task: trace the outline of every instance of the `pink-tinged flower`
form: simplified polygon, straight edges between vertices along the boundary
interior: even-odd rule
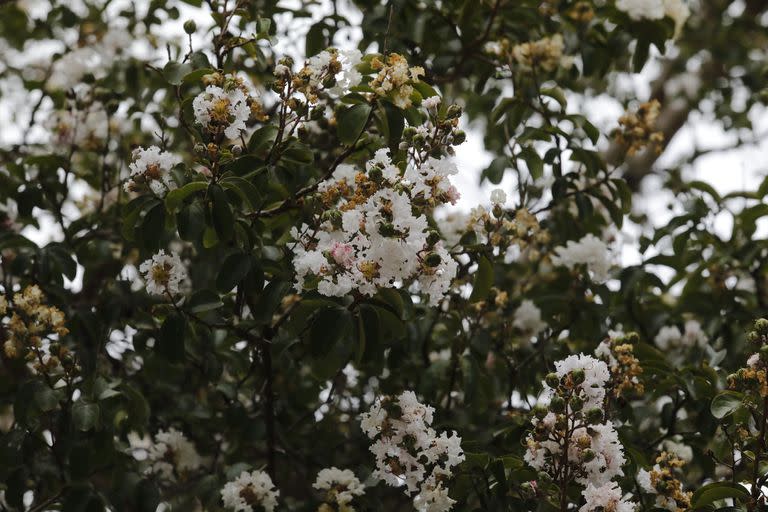
[[[331,256],[335,262],[345,268],[351,268],[354,262],[354,250],[352,246],[339,242],[335,242],[330,251]]]
[[[455,205],[458,200],[460,199],[461,195],[459,191],[457,190],[455,186],[451,185],[446,192],[446,195],[448,199],[452,205]]]

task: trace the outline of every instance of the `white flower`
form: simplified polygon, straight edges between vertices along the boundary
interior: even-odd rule
[[[540,309],[535,304],[532,300],[525,299],[515,311],[513,317],[513,325],[521,330],[532,333],[537,333],[547,327],[546,323],[542,321]]]
[[[166,254],[164,250],[161,250],[150,259],[145,261],[140,265],[139,269],[146,284],[146,289],[148,293],[158,295],[164,295],[167,291],[171,296],[180,292],[180,283],[187,278],[187,272],[178,254],[171,252],[171,254]]]
[[[277,499],[279,495],[279,491],[275,489],[272,481],[268,474],[262,471],[254,471],[250,473],[243,471],[236,479],[227,483],[221,491],[222,499],[224,506],[237,512],[255,512],[262,509],[267,512],[273,512],[277,504]]]
[[[490,201],[495,205],[501,206],[505,204],[507,200],[507,196],[505,192],[501,188],[496,188],[491,192],[490,197]]]
[[[247,98],[245,94],[240,88],[234,87],[226,91],[220,87],[214,85],[210,85],[193,100],[193,109],[196,122],[208,131],[215,132],[220,128],[224,126],[224,135],[230,139],[237,139],[246,128],[246,123],[250,117],[251,111],[247,103]]]
[[[327,491],[327,501],[336,503],[348,511],[352,512],[355,510],[349,506],[355,496],[360,496],[364,494],[365,488],[352,471],[347,469],[341,470],[335,467],[330,467],[320,471],[313,486],[315,489]]]
[[[611,265],[610,260],[610,255],[607,244],[592,234],[587,234],[577,242],[572,241],[568,241],[565,247],[556,247],[555,254],[552,258],[552,264],[556,266],[564,266],[572,270],[576,265],[585,264],[595,280],[599,282],[605,281],[608,277],[608,273]]]
[[[675,326],[663,326],[659,331],[654,339],[655,344],[662,350],[667,350],[671,347],[675,346],[679,346],[682,336],[680,330]]]
[[[610,377],[610,372],[605,362],[583,354],[578,355],[572,355],[562,360],[555,363],[556,374],[561,378],[576,370],[583,370],[585,375],[585,380],[579,387],[583,390],[585,397],[584,410],[594,407],[602,407],[605,394],[605,386]],[[546,388],[549,392],[549,396],[552,396],[553,390],[545,383]]]
[[[628,501],[622,496],[622,491],[615,482],[610,482],[598,487],[590,484],[581,492],[586,502],[579,510],[579,512],[633,512],[636,508],[636,504]]]
[[[644,469],[640,469],[637,475],[637,481],[640,487],[644,492],[649,493],[656,493],[656,491],[652,484],[651,479],[650,472]]]
[[[417,510],[432,511],[448,511],[454,502],[439,482],[451,476],[453,468],[466,459],[461,446],[461,438],[454,432],[450,435],[444,431],[440,435],[430,426],[433,420],[434,408],[419,402],[414,392],[406,390],[396,400],[400,417],[389,417],[384,406],[392,401],[387,397],[381,398],[374,403],[369,412],[362,415],[361,426],[374,442],[370,448],[376,459],[376,468],[371,475],[392,486],[405,487],[405,493],[410,496],[415,494],[414,505]]]
[[[448,494],[448,490],[442,486],[442,481],[434,486],[423,486],[418,494],[414,497],[413,504],[417,512],[446,512],[452,508],[456,501],[450,498]]]
[[[193,444],[180,432],[171,427],[168,431],[159,431],[151,442],[148,438],[140,438],[135,435],[129,436],[129,442],[137,460],[145,460],[149,463],[145,472],[157,475],[162,481],[171,483],[176,481],[178,475],[183,475],[197,469],[202,465],[202,461]]]
[[[747,361],[747,366],[753,368],[755,368],[758,364],[760,360],[760,357],[759,353],[755,353],[750,356]]]
[[[162,151],[156,146],[152,146],[146,149],[139,148],[133,152],[133,161],[129,166],[131,177],[125,185],[125,191],[136,190],[143,184],[149,187],[155,195],[161,196],[170,190],[175,189],[176,185],[170,174],[172,167],[179,163],[182,159],[170,153]]]
[[[616,8],[625,12],[634,20],[639,20],[644,19],[655,20],[662,19],[665,15],[665,9],[664,0],[616,0]]]
[[[684,326],[684,332],[682,332],[675,326],[663,326],[659,331],[654,339],[655,344],[662,350],[666,351],[669,350],[685,348],[691,348],[695,346],[704,347],[708,344],[708,339],[699,322],[695,320],[687,320]]]
[[[422,102],[422,106],[423,106],[427,109],[435,109],[439,106],[441,102],[441,98],[439,96],[435,95],[424,99]]]
[[[429,305],[437,305],[449,290],[458,268],[457,262],[439,240],[429,239],[430,227],[424,212],[426,204],[442,204],[454,200],[457,194],[448,177],[459,172],[450,160],[429,158],[419,167],[409,167],[403,173],[391,160],[386,149],[379,149],[362,171],[350,165],[339,165],[330,179],[320,184],[318,191],[337,200],[331,207],[337,214],[335,223],[316,216],[313,227],[306,224],[292,229],[291,234],[295,241],[293,263],[296,273],[296,290],[303,290],[307,281],[316,283],[319,294],[330,296],[345,296],[354,290],[364,295],[374,295],[379,288],[406,288],[429,295]],[[375,189],[358,190],[360,176],[377,175]]]
[[[675,454],[680,459],[689,464],[693,459],[693,451],[691,447],[679,441],[681,437],[677,435],[675,439],[668,439],[663,441],[662,446],[663,450],[669,453]]]

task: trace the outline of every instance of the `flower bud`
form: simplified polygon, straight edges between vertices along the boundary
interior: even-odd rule
[[[403,138],[407,140],[411,140],[416,133],[415,127],[409,126],[405,128],[404,127],[402,134]]]
[[[581,454],[581,460],[584,462],[589,462],[595,459],[596,455],[596,453],[591,449],[585,449]]]
[[[768,345],[765,345],[760,348],[759,353],[759,358],[764,362],[768,361]]]
[[[536,490],[533,485],[529,482],[523,482],[520,487],[521,494],[524,498],[529,499],[536,497]]]
[[[453,118],[457,118],[461,116],[462,114],[462,110],[460,106],[455,104],[453,104],[448,107],[446,114],[446,117],[450,119]]]
[[[200,156],[204,156],[206,152],[206,148],[204,144],[198,143],[199,144],[195,144],[194,149],[195,153]]]
[[[565,401],[562,397],[556,396],[551,399],[550,407],[551,411],[557,413],[561,413],[565,411],[565,407],[566,405]]]
[[[430,230],[427,236],[427,242],[429,246],[433,246],[438,242],[439,242],[441,238],[439,233],[435,230]]]
[[[183,25],[183,28],[186,34],[190,35],[196,32],[197,27],[195,21],[190,19],[191,20],[187,20]]]
[[[603,418],[603,412],[600,408],[597,407],[589,409],[586,413],[586,417],[587,421],[591,424],[597,424],[601,422]]]
[[[551,372],[553,373],[549,373],[545,378],[545,381],[548,386],[553,389],[558,387],[560,383],[560,378],[557,373]]]
[[[371,180],[377,183],[380,183],[383,178],[383,174],[381,169],[377,167],[373,167],[368,171],[368,175]]]
[[[453,144],[457,144],[455,145],[462,144],[466,139],[466,134],[464,131],[460,130],[456,130],[453,134]]]
[[[425,257],[424,261],[427,266],[432,268],[436,267],[441,264],[442,259],[439,254],[435,252],[431,252]]]
[[[231,151],[234,156],[239,156],[241,155],[243,151],[242,147],[238,144],[236,144],[232,146]]]
[[[573,411],[578,411],[582,410],[584,405],[584,401],[581,397],[577,396],[575,396],[571,399],[570,404],[570,406]]]
[[[755,331],[749,331],[746,337],[748,342],[751,343],[755,344],[759,342],[760,340],[760,335]]]
[[[626,333],[625,338],[626,342],[633,345],[639,343],[639,337],[638,333],[634,332],[631,332],[627,334]]]
[[[533,410],[534,414],[538,419],[542,420],[548,413],[549,412],[547,407],[541,404],[537,404],[534,408]]]
[[[582,384],[585,380],[585,373],[583,369],[576,369],[571,372],[571,376],[573,381],[576,385],[578,385]]]
[[[379,232],[382,236],[389,237],[393,236],[395,233],[395,229],[393,224],[389,222],[383,222],[379,224]]]
[[[759,318],[761,319],[756,320],[754,326],[757,331],[761,334],[765,334],[768,333],[768,319],[763,318]]]

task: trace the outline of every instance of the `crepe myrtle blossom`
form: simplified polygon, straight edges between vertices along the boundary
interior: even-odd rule
[[[705,347],[709,341],[699,322],[695,320],[689,320],[685,322],[683,332],[676,326],[663,326],[654,338],[654,342],[660,349],[665,351],[677,349],[697,347]]]
[[[346,469],[342,470],[335,467],[322,469],[318,474],[316,480],[313,485],[314,488],[325,492],[325,501],[329,503],[334,503],[338,505],[340,509],[346,512],[354,512],[354,508],[350,506],[355,497],[362,496],[365,492],[365,487],[350,469]]]
[[[431,427],[435,408],[420,403],[413,391],[405,391],[396,398],[386,397],[379,398],[361,418],[361,428],[374,443],[370,448],[376,459],[376,467],[372,476],[392,486],[404,488],[406,495],[414,496],[414,505],[417,510],[440,512],[450,510],[455,502],[449,495],[442,482],[451,477],[454,468],[465,459],[460,437],[454,432],[449,436],[445,431],[439,434]]]
[[[459,265],[444,247],[437,232],[430,228],[425,214],[428,208],[451,201],[457,195],[449,177],[457,172],[455,165],[447,160],[428,158],[421,166],[408,168],[403,172],[390,160],[386,149],[380,149],[361,171],[353,165],[339,165],[330,179],[320,184],[318,189],[325,211],[315,217],[313,225],[304,224],[291,232],[296,243],[293,247],[297,290],[315,286],[320,294],[328,296],[343,296],[353,291],[369,296],[375,294],[379,287],[387,288],[409,286],[429,296],[430,305],[438,304],[450,287]]]
[[[579,510],[579,512],[635,512],[637,504],[628,500],[622,496],[622,491],[615,482],[610,482],[600,486],[595,486],[590,483],[581,493],[586,502]]]
[[[277,499],[280,493],[276,490],[272,481],[268,474],[262,471],[255,471],[251,472],[243,471],[237,478],[225,484],[221,492],[224,507],[235,512],[273,512],[277,505]]]
[[[675,23],[676,34],[678,34],[690,15],[690,8],[685,0],[616,0],[616,8],[627,13],[632,20],[659,20],[667,16],[671,18]]]
[[[611,264],[610,259],[610,253],[607,244],[603,241],[591,234],[587,234],[577,242],[571,240],[566,243],[566,246],[556,247],[554,256],[551,259],[553,265],[566,267],[572,271],[578,265],[586,265],[587,269],[596,281],[601,282],[607,280]]]
[[[187,278],[187,272],[178,254],[174,252],[166,254],[164,250],[160,251],[144,262],[140,265],[139,270],[146,284],[146,289],[149,294],[160,295],[168,294],[174,295],[180,292],[180,283]]]
[[[156,196],[162,196],[170,190],[176,189],[176,185],[171,176],[171,169],[182,160],[178,157],[168,152],[162,151],[158,146],[151,146],[147,148],[137,148],[133,153],[133,162],[129,163],[130,179],[123,185],[126,192],[138,191],[147,186]]]
[[[542,321],[540,309],[535,304],[533,301],[527,299],[522,301],[520,305],[515,311],[513,315],[513,325],[520,330],[531,333],[538,333],[548,326],[546,323]]]
[[[195,448],[194,444],[187,439],[182,432],[170,427],[167,431],[161,430],[155,434],[153,440],[148,437],[141,437],[133,433],[127,437],[134,457],[138,460],[147,462],[145,473],[154,475],[165,483],[175,483],[178,477],[182,477],[196,470],[202,466],[202,460]]]

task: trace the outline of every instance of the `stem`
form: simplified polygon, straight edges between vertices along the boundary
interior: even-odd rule
[[[763,403],[763,408],[761,420],[760,434],[758,438],[758,445],[755,454],[752,483],[752,490],[751,488],[752,497],[756,503],[761,494],[761,489],[758,482],[759,468],[764,442],[765,442],[766,428],[768,421],[768,397],[765,397]]]

